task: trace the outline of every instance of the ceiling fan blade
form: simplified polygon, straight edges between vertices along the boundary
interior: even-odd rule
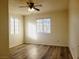
[[[41,3],[40,5],[33,5],[36,7],[42,7]]]
[[[40,9],[33,7],[35,10],[40,11]]]
[[[27,2],[25,3],[29,4],[31,3]]]
[[[20,6],[18,7],[23,8],[27,7],[29,6]]]

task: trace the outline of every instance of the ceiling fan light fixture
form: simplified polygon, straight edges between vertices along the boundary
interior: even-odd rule
[[[33,8],[28,8],[28,11],[33,12],[36,10]]]

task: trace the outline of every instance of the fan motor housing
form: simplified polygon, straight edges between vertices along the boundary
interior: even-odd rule
[[[31,8],[35,7],[34,6],[34,3],[30,3],[29,6]]]

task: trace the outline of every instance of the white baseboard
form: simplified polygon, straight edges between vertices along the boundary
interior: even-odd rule
[[[31,43],[29,44],[36,44],[47,45],[58,46],[68,47],[68,45],[66,44],[52,44],[54,43],[51,44],[39,43],[27,42],[25,43],[27,44]]]

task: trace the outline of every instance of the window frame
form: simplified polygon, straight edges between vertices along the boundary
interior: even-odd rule
[[[36,32],[39,33],[48,33],[48,34],[51,33],[51,17],[46,17],[48,18],[41,18],[36,20]],[[43,27],[41,31],[40,29],[40,32],[38,32],[39,30],[38,29],[37,21],[40,21],[41,20],[43,23],[44,21],[42,21],[46,19],[49,19],[49,24],[46,25],[49,25],[49,32],[45,32],[45,31],[44,27],[45,29],[44,25],[45,27],[44,22],[43,24],[42,22],[42,27]]]

